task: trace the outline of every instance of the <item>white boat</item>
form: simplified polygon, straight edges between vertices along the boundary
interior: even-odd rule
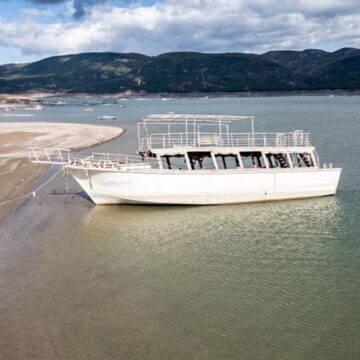
[[[70,152],[32,149],[30,153],[32,161],[39,163],[60,163],[69,171],[95,204],[184,204],[199,205],[241,203],[277,200],[306,198],[331,195],[336,193],[341,171],[330,164],[321,166],[315,148],[310,142],[310,134],[299,130],[287,133],[258,133],[254,131],[254,117],[239,116],[192,115],[163,114],[145,116],[138,125],[139,157],[123,155],[94,153],[86,158],[71,154]],[[229,126],[245,120],[251,120],[251,132],[246,133],[230,132]]]
[[[42,111],[44,110],[44,106],[43,106],[39,104],[36,105],[32,107],[27,107],[22,110],[31,111]]]
[[[100,120],[116,120],[117,118],[116,116],[106,115],[101,115],[103,116],[98,116],[97,119]]]
[[[92,112],[93,110],[93,108],[88,106],[85,106],[84,109],[85,112]]]

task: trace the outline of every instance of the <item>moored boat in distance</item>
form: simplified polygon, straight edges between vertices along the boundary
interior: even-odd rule
[[[69,171],[95,204],[183,204],[200,205],[239,203],[316,197],[336,194],[341,168],[334,168],[332,164],[320,166],[319,158],[310,140],[310,134],[299,130],[286,133],[257,133],[254,129],[254,116],[159,114],[146,116],[138,123],[139,156],[135,157],[124,155],[94,153],[87,157],[81,157],[62,150],[30,149],[30,157],[33,162],[42,163],[57,163],[62,165]],[[246,120],[250,121],[251,133],[230,132],[230,125],[239,124]]]
[[[28,111],[42,111],[44,110],[44,106],[39,104],[36,105],[31,107],[27,107],[23,108],[23,110]]]
[[[101,115],[103,116],[98,116],[97,119],[100,120],[117,120],[117,117],[116,116],[108,115]]]

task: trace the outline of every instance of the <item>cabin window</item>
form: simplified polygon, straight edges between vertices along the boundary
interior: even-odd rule
[[[288,168],[290,167],[286,153],[268,153],[267,155],[266,153],[266,157],[270,168]]]
[[[218,169],[236,169],[240,167],[239,161],[237,155],[235,154],[225,154],[227,155],[221,154],[216,154],[215,157],[217,163]]]
[[[310,153],[291,153],[291,159],[294,167],[313,167],[314,165],[313,160]]]
[[[188,155],[192,171],[193,170],[197,170],[202,169],[207,170],[211,170],[215,169],[215,166],[210,152],[189,152]]]
[[[243,165],[245,169],[256,168],[266,168],[265,162],[261,152],[257,151],[255,152],[240,152],[241,157]]]
[[[183,170],[187,170],[187,165],[185,156],[181,154],[177,154],[179,155],[167,155],[161,156],[161,160],[163,168],[166,169]]]

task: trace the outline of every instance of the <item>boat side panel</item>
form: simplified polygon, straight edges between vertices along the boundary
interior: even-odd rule
[[[234,172],[230,173],[222,172],[192,174],[184,171],[168,172],[105,172],[94,170],[70,169],[75,178],[96,204],[138,203],[149,204],[219,204],[264,201],[322,196],[335,194],[340,175],[342,169],[318,169],[303,171],[283,170],[279,171],[257,172],[253,171],[245,172]]]

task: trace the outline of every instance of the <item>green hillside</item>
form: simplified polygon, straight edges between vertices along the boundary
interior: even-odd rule
[[[319,50],[291,51],[273,51],[260,55],[236,53],[212,54],[189,52],[168,53],[153,57],[132,53],[128,54],[114,53],[86,53],[52,57],[29,64],[12,64],[0,66],[0,92],[7,92],[11,93],[33,91],[105,93],[115,93],[127,91],[145,91],[149,93],[169,92],[176,93],[207,92],[276,91],[337,89],[348,90],[360,89],[360,49],[344,48],[332,53]]]

